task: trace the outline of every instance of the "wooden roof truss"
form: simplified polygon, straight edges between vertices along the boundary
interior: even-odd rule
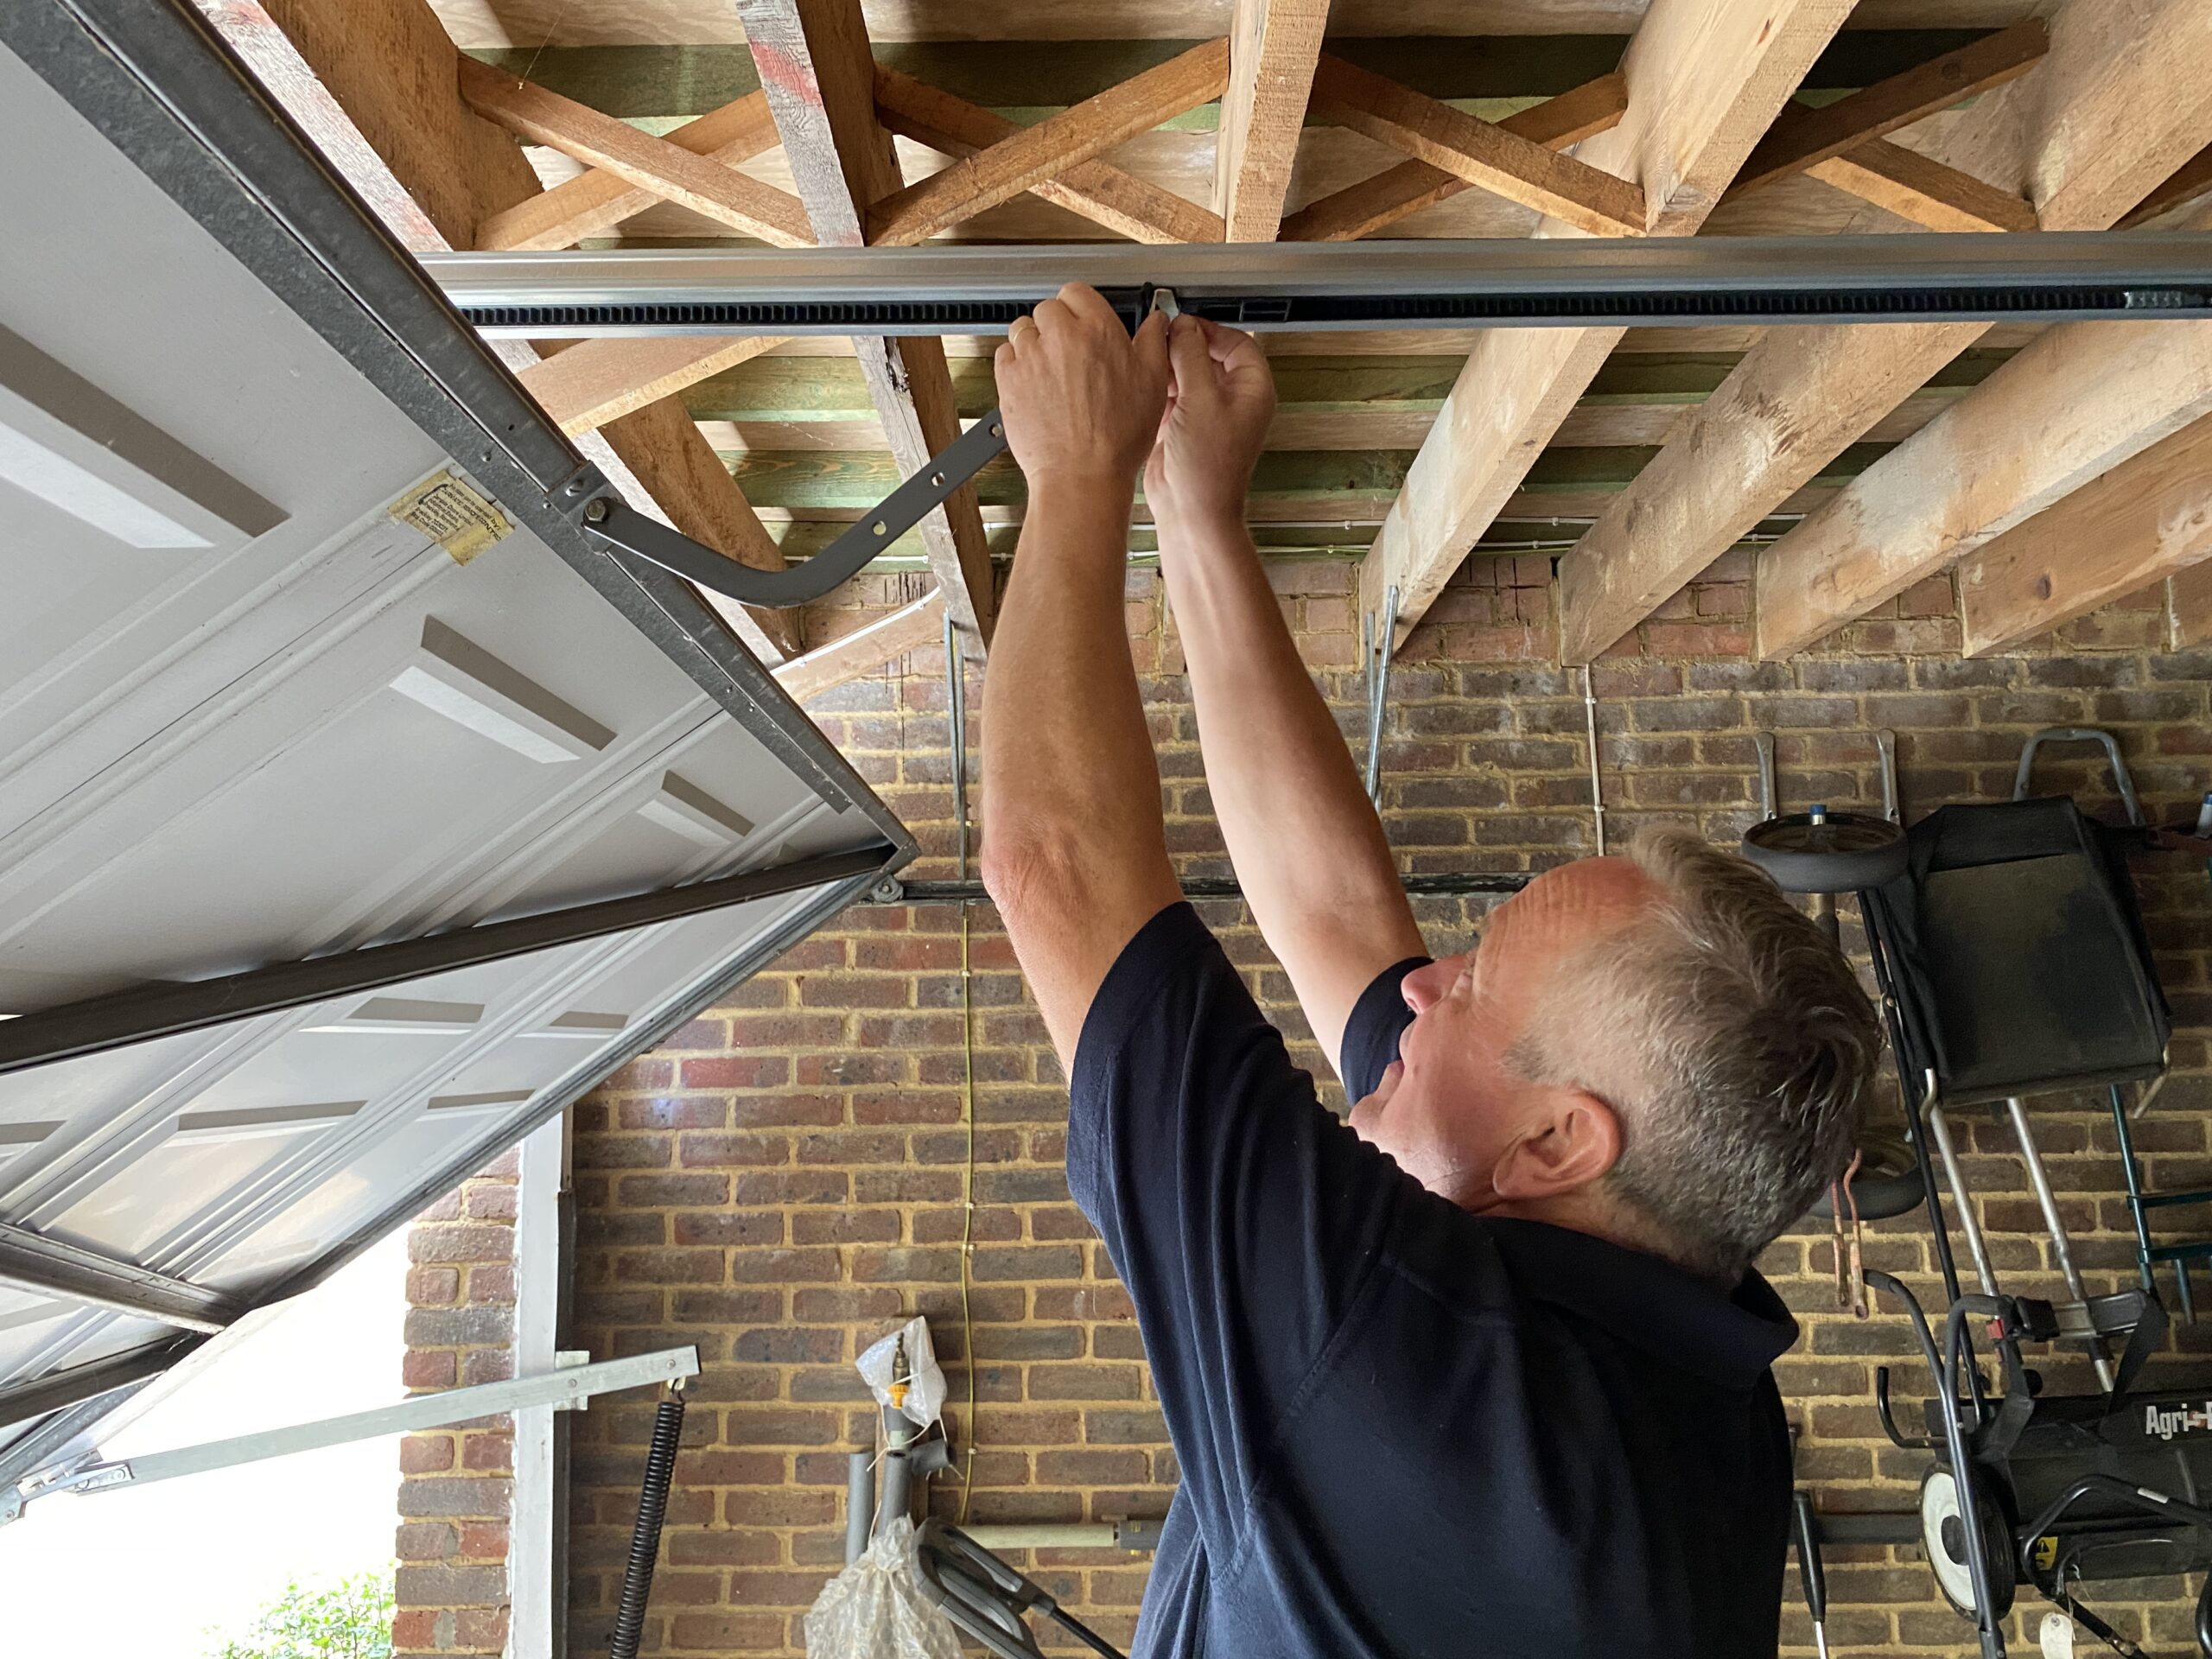
[[[516,54],[458,51],[429,0],[200,0],[338,162],[417,248],[562,249],[681,212],[692,232],[792,246],[913,245],[1034,199],[1102,233],[1140,242],[1338,240],[1421,229],[1414,217],[1476,192],[1509,233],[1620,236],[1815,228],[2035,231],[2171,222],[2212,188],[2212,8],[2200,0],[1955,0],[1945,10],[1990,26],[1828,92],[1807,78],[1833,49],[1848,57],[1853,0],[1648,0],[1618,62],[1502,108],[1421,88],[1420,58],[1329,30],[1329,0],[1220,0],[1220,37],[1144,48],[1103,91],[1042,105],[979,101],[924,73],[951,48],[872,48],[861,0],[735,0],[753,86],[681,121],[642,124],[514,72]],[[1649,342],[1602,327],[1279,340],[1282,403],[1254,512],[1289,530],[1370,522],[1360,603],[1378,614],[1392,589],[1402,639],[1472,549],[1510,546],[1516,520],[1585,521],[1559,561],[1560,658],[1582,663],[1621,643],[1724,552],[1761,531],[1756,648],[1770,658],[1808,648],[1909,585],[1959,563],[1967,649],[2003,649],[2151,582],[2173,578],[2177,629],[2212,628],[2212,323],[2071,323],[2032,338],[1975,323],[1803,328]],[[853,518],[859,507],[818,499],[833,461],[859,498],[920,467],[992,400],[974,342],[860,339],[849,360],[775,338],[594,340],[513,359],[523,383],[639,504],[742,563],[775,569],[816,533],[794,522],[778,543],[747,494],[780,492],[782,517]],[[815,691],[931,639],[949,614],[973,652],[989,639],[992,521],[1019,511],[1003,469],[957,493],[918,530],[935,593],[809,654],[791,613],[725,612],[794,688]],[[1398,156],[1333,185],[1312,149],[1320,122]],[[1163,141],[1218,110],[1210,181],[1162,175]],[[545,188],[520,144],[558,152],[573,173]],[[899,141],[946,158],[910,180]]]

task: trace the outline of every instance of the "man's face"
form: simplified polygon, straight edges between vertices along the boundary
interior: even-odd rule
[[[1584,859],[1547,873],[1491,913],[1476,950],[1437,961],[1406,976],[1402,994],[1415,1016],[1401,1040],[1401,1058],[1351,1114],[1351,1127],[1436,1193],[1477,1212],[1497,1203],[1492,1176],[1515,1142],[1542,1130],[1554,1092],[1515,1076],[1504,1061],[1548,991],[1554,969],[1585,945],[1632,926],[1659,895],[1651,880],[1626,858]]]

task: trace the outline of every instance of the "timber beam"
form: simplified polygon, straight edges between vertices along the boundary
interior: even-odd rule
[[[1585,664],[1626,635],[1824,466],[1986,331],[1980,322],[1930,322],[1873,331],[1847,327],[1802,328],[1761,340],[1560,564],[1562,660]],[[2212,58],[2212,10],[2199,0],[2145,0],[2129,7],[2069,6],[2052,18],[2050,48],[2035,70],[1980,98],[1928,150],[1932,158],[1981,179],[2022,183],[2046,231],[2106,229],[2212,138],[2212,81],[2196,67]],[[1758,561],[1762,605],[1801,579],[1821,579],[1784,541]],[[1788,629],[1776,628],[1767,637],[1777,647]]]
[[[737,10],[817,241],[823,246],[862,246],[869,211],[905,188],[890,137],[875,111],[875,67],[857,0],[737,0]],[[855,337],[855,348],[893,453],[906,475],[918,472],[961,435],[944,347],[940,340]],[[970,654],[980,654],[988,639],[994,613],[988,550],[973,491],[963,486],[924,519],[921,534],[949,611]]]
[[[2212,418],[2202,419],[2150,448],[1988,543],[1960,564],[1957,575],[1965,655],[1978,656],[2012,648],[2111,601],[2190,569],[2212,556]]]
[[[1640,183],[1649,232],[1660,235],[1692,235],[1851,10],[1847,0],[1800,0],[1750,9],[1722,0],[1652,0],[1620,66],[1630,101],[1618,124],[1582,144],[1581,162]],[[1523,479],[1623,337],[1622,329],[1493,330],[1479,337],[1361,569],[1361,608],[1380,617],[1390,589],[1397,589],[1399,643],[1412,631],[1467,552],[1516,494]]]

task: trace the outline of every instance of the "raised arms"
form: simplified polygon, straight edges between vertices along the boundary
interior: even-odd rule
[[[1242,887],[1262,934],[1288,974],[1316,1037],[1334,1065],[1352,1006],[1380,971],[1424,950],[1378,819],[1361,785],[1346,743],[1300,658],[1246,527],[1245,492],[1274,406],[1272,377],[1260,347],[1249,336],[1185,316],[1169,335],[1174,385],[1166,419],[1146,472],[1147,498],[1159,529],[1162,569],[1187,662],[1211,797]]]

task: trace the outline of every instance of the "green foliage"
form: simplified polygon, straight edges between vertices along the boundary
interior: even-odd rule
[[[392,1575],[387,1571],[357,1574],[328,1586],[306,1586],[292,1582],[278,1599],[261,1609],[245,1634],[230,1637],[209,1653],[207,1659],[391,1659],[391,1635],[395,1606]]]

